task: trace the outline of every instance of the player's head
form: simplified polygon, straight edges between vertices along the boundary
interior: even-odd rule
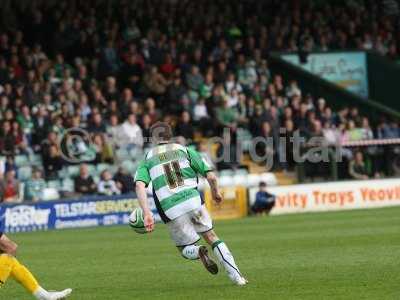
[[[259,188],[262,192],[263,191],[265,190],[267,186],[266,182],[262,181],[259,183]]]
[[[150,129],[152,141],[155,145],[156,144],[164,142],[167,142],[171,140],[173,136],[171,127],[168,123],[164,122],[156,122]]]

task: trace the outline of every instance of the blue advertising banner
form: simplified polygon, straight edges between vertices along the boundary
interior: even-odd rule
[[[333,52],[331,53],[310,53],[305,64],[300,63],[299,55],[295,54],[288,54],[281,55],[281,58],[327,80],[332,82],[346,89],[351,92],[355,93],[362,97],[367,98],[368,96],[368,76],[366,58],[366,54],[363,52]]]
[[[0,231],[7,232],[18,232],[57,229],[116,225],[129,223],[129,215],[139,205],[135,194],[130,195],[108,196],[93,196],[61,201],[54,201],[31,203],[9,204],[4,204],[0,206]],[[160,218],[154,209],[156,221]]]

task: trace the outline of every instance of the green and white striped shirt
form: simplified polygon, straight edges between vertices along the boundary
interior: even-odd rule
[[[197,190],[198,182],[198,175],[206,176],[206,173],[212,170],[211,166],[202,158],[198,152],[190,148],[177,144],[169,143],[171,144],[161,144],[156,146],[148,152],[145,158],[140,164],[135,175],[135,181],[143,181],[147,186],[152,182],[154,198],[159,213],[164,222],[168,222],[188,212],[201,206],[202,202],[199,191]]]

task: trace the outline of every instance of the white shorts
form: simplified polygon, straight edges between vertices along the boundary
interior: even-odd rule
[[[166,224],[169,230],[171,238],[175,243],[177,247],[191,245],[197,242],[200,238],[199,234],[204,233],[213,229],[212,220],[205,206],[203,204],[200,208],[190,211],[167,223]]]

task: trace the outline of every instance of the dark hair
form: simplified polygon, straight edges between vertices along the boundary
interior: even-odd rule
[[[42,170],[38,167],[33,167],[32,170],[32,175],[33,173],[37,173],[37,172],[41,174],[42,176]]]
[[[110,170],[106,169],[102,171],[100,175],[100,177],[103,181],[104,179],[104,177],[107,172],[110,172],[108,171]]]
[[[155,124],[151,126],[150,131],[152,140],[156,143],[159,142],[166,141],[170,140],[173,136],[172,129],[170,125],[168,123],[164,122],[156,122]]]
[[[262,181],[260,182],[259,183],[259,187],[266,187],[267,186],[266,182]]]

